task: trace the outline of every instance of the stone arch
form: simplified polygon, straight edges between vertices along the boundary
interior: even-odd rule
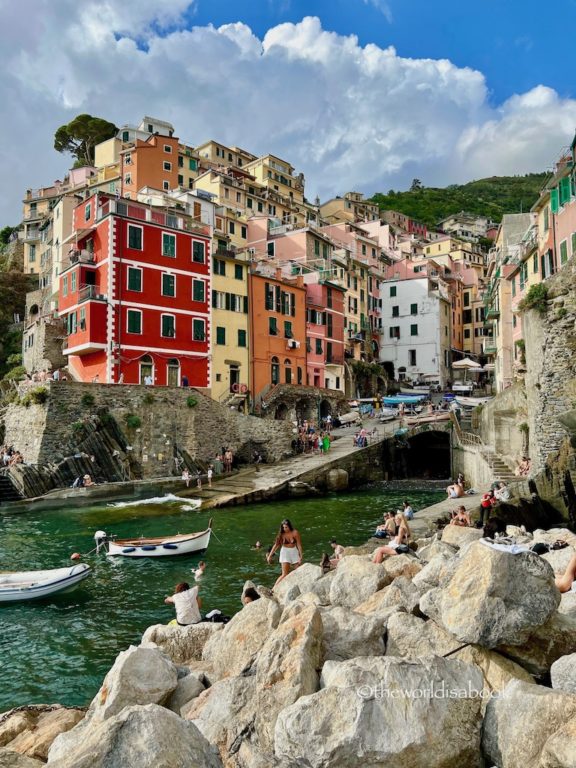
[[[296,402],[295,407],[295,413],[297,421],[301,423],[305,420],[309,420],[311,413],[310,403],[308,399],[302,398]]]
[[[320,418],[324,418],[329,415],[332,415],[332,405],[328,400],[324,399],[320,403],[319,408],[319,412]]]
[[[38,316],[39,310],[39,305],[35,303],[31,305],[29,309],[29,313],[30,319],[34,319],[37,314]]]
[[[288,416],[288,407],[285,402],[280,402],[276,407],[274,416],[275,420],[287,420]]]
[[[410,450],[406,453],[407,477],[417,477],[435,479],[447,479],[451,477],[450,432],[441,430],[430,429],[419,433],[407,439]]]

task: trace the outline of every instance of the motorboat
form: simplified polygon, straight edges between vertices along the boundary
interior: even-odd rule
[[[469,397],[458,395],[455,398],[457,404],[465,408],[473,408],[491,401],[494,397]]]
[[[388,396],[384,396],[383,401],[384,406],[391,407],[397,406],[403,403],[406,405],[411,405],[419,403],[426,399],[425,395],[412,395],[398,394],[400,395]]]
[[[406,422],[409,426],[415,426],[427,423],[434,423],[442,421],[446,421],[450,419],[450,413],[447,411],[436,411],[432,413],[422,413],[418,415],[407,417]]]
[[[43,598],[69,590],[89,576],[92,572],[90,567],[85,564],[75,564],[74,566],[55,569],[15,572],[0,572],[0,602],[28,601]]]
[[[378,412],[378,420],[381,422],[386,422],[391,421],[398,417],[398,408],[382,407]]]
[[[204,552],[208,547],[212,531],[212,520],[210,520],[207,529],[201,532],[186,534],[178,534],[173,536],[148,538],[144,537],[129,539],[118,539],[113,536],[109,536],[105,531],[97,531],[94,538],[98,550],[104,548],[108,556],[139,557],[161,557],[187,555],[195,553]]]
[[[356,423],[360,421],[360,416],[358,411],[351,411],[348,413],[344,414],[337,417],[338,423],[337,425],[335,420],[333,425],[344,426]]]
[[[431,385],[416,385],[410,388],[406,387],[400,387],[400,393],[404,395],[410,395],[414,396],[419,395],[429,396],[431,389]]]

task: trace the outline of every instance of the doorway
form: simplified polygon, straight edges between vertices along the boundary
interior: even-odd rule
[[[145,380],[147,377],[151,377],[153,382],[154,378],[153,372],[154,370],[153,360],[150,355],[146,355],[140,359],[140,384],[145,384]]]
[[[167,366],[167,385],[172,387],[176,387],[180,386],[180,365],[178,359],[170,359]]]

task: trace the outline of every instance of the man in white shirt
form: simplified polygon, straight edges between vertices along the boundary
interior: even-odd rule
[[[181,626],[185,626],[201,622],[202,618],[200,613],[201,601],[198,595],[199,586],[195,586],[191,588],[188,583],[184,582],[176,585],[174,595],[165,598],[165,604],[174,604],[176,612],[176,619],[168,623],[171,625],[176,624]]]

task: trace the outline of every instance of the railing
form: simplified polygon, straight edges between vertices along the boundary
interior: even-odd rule
[[[96,300],[106,302],[106,297],[100,293],[97,286],[91,285],[84,285],[86,286],[81,286],[78,292],[78,303],[90,300]]]

